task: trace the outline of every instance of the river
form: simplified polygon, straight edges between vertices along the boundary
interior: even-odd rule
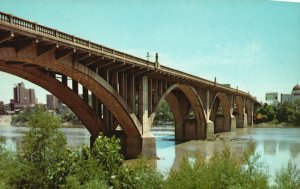
[[[242,157],[243,152],[246,150],[249,143],[251,141],[255,144],[256,152],[260,155],[260,159],[267,169],[271,177],[274,178],[275,172],[283,166],[286,166],[290,160],[300,168],[300,128],[241,128],[234,132],[223,133],[219,136],[229,139],[229,142],[213,141],[191,141],[175,145],[174,136],[174,132],[169,130],[154,129],[152,133],[156,136],[157,156],[160,158],[157,161],[157,167],[159,171],[166,172],[173,168],[177,168],[181,160],[184,155],[192,157],[192,156],[197,155],[206,159],[210,158],[215,151],[220,152],[227,146],[229,147],[232,153],[238,157]],[[24,134],[29,129],[24,127],[0,126],[0,136],[6,136],[8,148],[15,150],[22,147],[22,138]],[[69,146],[74,148],[78,148],[84,144],[89,146],[90,135],[86,128],[63,128],[62,130],[66,136]]]

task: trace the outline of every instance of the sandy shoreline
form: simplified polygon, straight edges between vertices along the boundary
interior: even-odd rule
[[[10,125],[12,117],[11,115],[0,115],[0,126],[6,126]]]

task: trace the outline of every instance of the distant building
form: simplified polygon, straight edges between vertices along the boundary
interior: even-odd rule
[[[51,94],[47,94],[49,95],[46,95],[47,106],[47,110],[53,110],[57,111],[59,108],[59,102],[58,98]]]
[[[33,89],[26,89],[24,83],[22,82],[15,85],[17,86],[13,88],[14,99],[12,101],[11,99],[12,106],[12,110],[18,109],[22,109],[25,107],[31,107],[35,105],[36,103],[35,90]]]
[[[290,103],[294,103],[296,100],[300,99],[300,84],[299,86],[298,84],[294,86],[292,90],[291,94],[281,94],[281,103],[287,102]]]
[[[279,102],[278,99],[278,92],[268,92],[270,93],[266,93],[266,99],[265,99],[267,104],[269,105],[273,105],[277,106]]]

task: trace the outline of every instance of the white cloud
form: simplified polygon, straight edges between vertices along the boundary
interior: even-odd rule
[[[291,2],[300,3],[300,0],[272,0],[272,1],[285,2]]]

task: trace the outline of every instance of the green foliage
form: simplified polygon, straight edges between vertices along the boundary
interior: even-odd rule
[[[207,164],[202,158],[196,157],[193,162],[187,158],[184,158],[178,170],[173,170],[171,171],[166,183],[166,188],[182,188],[183,185],[186,188],[205,188],[224,189],[229,188],[239,189],[250,188],[248,189],[257,188],[268,188],[268,182],[267,175],[261,170],[257,167],[258,163],[258,158],[249,158],[253,156],[248,155],[244,157],[246,161],[244,166],[239,165],[238,161],[232,157],[228,148],[220,154],[215,154]]]
[[[126,189],[135,188],[154,189],[158,189],[163,188],[164,181],[163,179],[163,175],[157,172],[153,166],[153,165],[148,162],[150,161],[144,158],[140,158],[132,166],[132,164],[128,165],[124,165],[120,168],[119,175],[114,179],[114,183],[113,184],[114,188]]]
[[[296,126],[300,126],[300,111],[298,112],[296,112],[295,115],[294,125]]]
[[[61,162],[64,162],[67,157],[66,145],[66,141],[65,137],[62,132],[58,130],[61,124],[60,120],[49,113],[36,109],[34,114],[30,114],[29,120],[29,124],[31,127],[29,132],[25,134],[24,140],[24,144],[20,153],[19,158],[22,165],[22,174],[15,178],[15,185],[19,188],[57,188],[61,183],[65,181],[64,171],[60,170],[61,166],[59,166]]]
[[[299,189],[300,187],[300,170],[291,162],[289,162],[287,166],[287,167],[281,169],[280,172],[277,172],[275,181],[277,185],[277,187],[275,188],[282,189]]]
[[[291,105],[293,104],[286,103],[282,103],[284,104],[280,104],[278,108],[277,116],[276,116],[279,121],[282,122],[292,123],[294,122],[296,118],[295,115],[295,110],[293,106]]]
[[[282,122],[291,124],[296,126],[300,126],[300,101],[296,101],[292,104],[286,102],[278,105],[277,107],[272,105],[268,105],[266,104],[262,107],[256,110],[254,120],[255,123],[269,122],[274,123],[280,123]]]
[[[68,111],[64,113],[61,115],[61,117],[64,123],[65,122],[78,123],[79,121],[78,117],[71,111]]]
[[[169,176],[164,181],[164,176],[156,171],[154,167],[149,161],[144,158],[139,159],[133,164],[125,164],[122,156],[120,153],[120,142],[116,137],[109,138],[101,134],[94,143],[91,149],[86,146],[77,151],[68,149],[64,135],[59,130],[61,120],[53,115],[42,110],[35,109],[34,113],[29,114],[29,124],[31,128],[24,138],[24,144],[21,151],[16,154],[9,152],[5,147],[5,140],[0,137],[0,188],[31,188],[54,189],[58,188],[67,189],[87,189],[117,188],[115,189],[148,188],[203,188],[224,189],[228,188],[233,189],[247,189],[257,188],[261,189],[270,188],[268,184],[268,176],[265,171],[265,167],[259,161],[259,156],[254,154],[254,146],[251,144],[242,159],[230,153],[228,148],[221,153],[217,153],[207,162],[198,157],[192,158],[185,157],[181,163],[178,170],[171,170]],[[300,170],[290,163],[276,175],[277,188],[300,188]]]
[[[6,142],[4,137],[0,137],[0,188],[3,189],[8,189],[15,188],[11,182],[11,178],[15,176],[17,176],[21,174],[21,165],[19,161],[18,160],[16,155],[10,151],[6,149]]]
[[[3,102],[0,102],[0,115],[5,114],[6,113],[5,108]]]
[[[165,101],[164,100],[161,104],[160,108],[156,115],[155,119],[156,123],[157,121],[164,122],[173,122],[174,120],[173,115],[171,111],[167,102]]]
[[[265,106],[263,106],[256,111],[256,117],[255,115],[256,120],[255,118],[256,123],[267,122],[274,120],[274,119],[276,116],[276,107],[274,106],[269,105],[265,104],[263,105]],[[260,114],[261,116],[261,117],[259,116]]]
[[[29,122],[31,116],[32,116],[37,112],[43,112],[45,111],[44,107],[40,105],[36,105],[35,107],[28,107],[24,108],[24,110],[18,114],[13,116],[12,119],[12,124],[25,124]]]
[[[81,152],[74,154],[75,158],[76,165],[73,172],[69,176],[67,180],[68,182],[61,187],[66,187],[71,184],[79,184],[80,187],[89,185],[89,187],[102,185],[101,186],[113,185],[112,184],[119,173],[119,170],[123,162],[123,158],[119,151],[120,151],[120,143],[118,139],[114,137],[110,138],[103,136],[101,133],[93,145],[91,150],[86,147],[82,148]]]
[[[36,107],[28,107],[24,108],[24,110],[18,114],[13,116],[12,119],[12,124],[16,124],[27,125],[30,120],[31,115],[32,116],[38,112],[44,112],[46,111],[44,107],[39,105],[34,106]],[[65,122],[78,123],[79,121],[78,117],[71,111],[70,110],[63,113],[59,116],[56,116],[61,118],[61,122]]]

